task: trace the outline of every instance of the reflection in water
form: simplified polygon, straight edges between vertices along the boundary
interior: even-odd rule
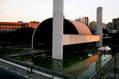
[[[96,66],[95,68],[97,69],[95,69],[96,73],[99,69],[100,67],[101,69],[102,61],[102,54],[99,54],[98,62],[97,60],[95,67]]]
[[[95,55],[85,60],[79,62],[69,67],[64,69],[63,71],[67,73],[71,73],[72,74],[73,73],[80,74],[86,70],[91,64],[98,60],[98,55],[99,54]]]
[[[34,61],[35,59],[34,64],[35,65],[49,69],[53,69],[53,70],[62,72],[70,74],[74,74],[78,76],[79,78],[79,79],[83,77],[85,79],[86,79],[92,76],[93,75],[102,67],[111,59],[111,55],[106,54],[102,54],[102,52],[101,52],[97,54],[96,52],[92,53],[84,52],[74,51],[69,52],[63,53],[65,54],[64,56],[64,60],[56,60],[51,58],[50,56],[36,55]],[[18,59],[23,61],[24,59],[26,62],[26,59],[30,61],[31,57],[32,56],[26,55],[28,56],[22,56],[16,57],[14,58],[18,58]]]
[[[96,72],[108,61],[109,61],[110,58],[111,60],[111,55],[107,55],[97,54],[95,55],[94,55],[88,58],[73,64],[64,68],[63,69],[63,64],[66,64],[62,62],[64,61],[58,60],[52,60],[52,66],[54,70],[60,71],[71,74],[75,74],[79,75],[79,79],[80,77],[87,78],[91,77],[91,75],[92,75]]]

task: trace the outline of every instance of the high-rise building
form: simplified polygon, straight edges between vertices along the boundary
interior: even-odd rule
[[[97,19],[96,30],[96,34],[100,36],[100,40],[101,41],[97,42],[97,47],[102,47],[102,36],[103,38],[102,34],[103,35],[102,31],[103,25],[103,8],[102,7],[98,7],[97,10]]]

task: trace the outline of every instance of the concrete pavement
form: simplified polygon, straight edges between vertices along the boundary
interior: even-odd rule
[[[14,72],[25,77],[29,79],[52,79],[47,77],[34,73],[28,73],[27,70],[22,69],[18,67],[8,64],[4,62],[0,61],[0,67],[2,67],[12,72]]]
[[[6,62],[6,60],[0,59],[0,67],[2,67],[12,72],[18,73],[17,74],[21,75],[29,79],[51,79],[52,78],[52,75],[50,75],[40,72],[36,70],[33,70],[34,73],[30,73],[30,72],[28,72],[27,68],[24,67],[23,68],[21,68],[22,66],[21,67],[17,67],[17,64],[14,65],[14,62],[12,66],[10,63],[13,63],[8,61],[8,63],[5,63]],[[54,76],[53,79],[62,79]],[[46,76],[43,76],[43,75],[46,75]],[[39,73],[37,74],[37,73]],[[5,62],[4,61],[5,61]],[[16,66],[15,66],[16,65]],[[40,75],[41,74],[41,75]],[[46,77],[47,76],[47,77]]]

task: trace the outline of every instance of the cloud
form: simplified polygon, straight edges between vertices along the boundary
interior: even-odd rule
[[[8,1],[6,0],[0,0],[1,3],[6,3]]]

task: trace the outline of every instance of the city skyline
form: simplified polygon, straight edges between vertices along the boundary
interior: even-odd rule
[[[4,22],[9,21],[7,22],[20,21],[27,21],[25,22],[32,21],[38,21],[42,22],[44,20],[53,16],[53,0],[0,0],[0,13],[1,13],[0,15],[1,19],[0,17],[0,22]],[[85,17],[85,16],[89,17],[90,21],[96,21],[96,11],[97,7],[101,6],[102,8],[103,6],[103,22],[106,23],[111,22],[113,18],[117,18],[119,13],[119,12],[116,8],[118,7],[119,0],[89,0],[91,1],[83,0],[84,1],[79,0],[73,1],[75,0],[64,0],[64,14],[66,19],[70,19],[72,20],[76,19],[80,17]]]

